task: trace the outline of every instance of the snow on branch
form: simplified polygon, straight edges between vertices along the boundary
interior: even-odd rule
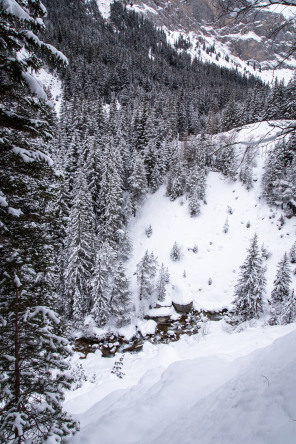
[[[13,208],[14,207],[9,207],[8,209],[8,213],[12,215],[12,216],[19,217],[23,214],[22,210]]]
[[[6,14],[12,15],[18,18],[18,19],[27,21],[31,22],[33,21],[29,14],[27,13],[25,9],[20,6],[15,0],[0,0],[0,6],[2,3],[2,7]]]
[[[28,319],[31,319],[39,315],[39,314],[43,314],[42,315],[45,320],[46,317],[52,320],[55,324],[59,324],[60,322],[60,321],[56,313],[52,310],[44,306],[36,306],[33,312],[29,313],[28,315]]]
[[[26,82],[30,89],[31,93],[36,94],[38,98],[44,100],[47,104],[51,103],[48,101],[47,95],[44,90],[40,83],[39,83],[35,77],[27,72],[23,72],[22,75],[22,76]]]
[[[26,423],[26,422],[22,417],[22,413],[17,412],[13,412],[11,416],[15,416],[14,421],[13,427],[18,431],[18,436],[22,436],[23,434],[23,425],[27,424]]]
[[[12,150],[14,153],[21,156],[24,162],[33,162],[37,160],[41,160],[45,161],[51,168],[53,165],[53,160],[46,154],[38,150],[34,151],[30,151],[22,148],[16,147],[15,146]]]
[[[2,5],[2,7],[4,11],[7,15],[10,15],[15,17],[21,21],[37,24],[40,28],[44,28],[44,24],[43,19],[39,17],[35,19],[31,17],[28,11],[23,7],[18,4],[17,1],[13,0],[0,0],[0,8]],[[42,12],[43,16],[47,16],[47,11],[45,7],[41,2],[40,5]]]
[[[68,60],[66,56],[60,51],[56,49],[56,48],[51,45],[47,43],[42,42],[42,46],[47,48],[52,54],[53,55],[61,61],[64,65],[68,65]]]
[[[5,207],[9,206],[8,205],[6,198],[2,191],[0,191],[0,206]]]
[[[59,61],[65,65],[68,65],[68,60],[66,56],[60,51],[55,48],[55,47],[48,43],[46,43],[40,40],[36,34],[29,30],[25,30],[23,34],[25,35],[27,39],[32,41],[35,45],[39,46],[39,47],[47,49],[55,58],[59,59]]]

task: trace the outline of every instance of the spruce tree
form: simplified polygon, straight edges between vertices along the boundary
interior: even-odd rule
[[[189,207],[190,215],[191,217],[195,217],[199,215],[200,213],[200,205],[199,190],[196,186],[192,191],[190,196],[189,199]]]
[[[290,250],[289,254],[290,258],[292,264],[296,263],[296,241],[295,241]]]
[[[240,273],[238,281],[235,287],[234,300],[233,302],[234,308],[232,316],[232,320],[234,323],[238,323],[253,319],[258,318],[263,311],[263,299],[265,292],[266,282],[265,275],[265,269],[263,266],[262,259],[258,245],[257,235],[255,235],[248,250],[248,255],[244,263],[240,268]]]
[[[166,287],[169,282],[169,275],[168,268],[165,268],[163,263],[160,268],[156,285],[157,297],[160,302],[164,301],[166,294]]]
[[[139,286],[139,298],[140,302],[142,301],[144,306],[147,305],[150,307],[154,304],[155,300],[154,289],[155,291],[155,280],[157,269],[157,261],[154,256],[152,251],[150,255],[147,249],[143,258],[137,265],[136,273],[137,277],[137,281]],[[144,304],[146,300],[147,304]]]
[[[281,324],[288,324],[296,321],[296,297],[294,289],[293,290],[289,292],[288,296],[284,302],[281,312]]]
[[[109,143],[104,155],[102,170],[102,177],[100,186],[99,205],[100,236],[102,241],[108,241],[114,248],[118,241],[118,230],[122,229],[123,225],[123,216],[122,212],[123,198],[122,182],[118,172],[119,152]]]
[[[92,306],[91,313],[97,325],[101,327],[105,325],[109,321],[111,314],[111,308],[110,304],[114,275],[115,264],[117,260],[116,252],[108,242],[103,242],[97,252],[95,265],[93,275],[91,292]]]
[[[143,201],[144,197],[148,190],[146,172],[144,163],[143,159],[140,155],[136,156],[132,173],[129,179],[129,185],[131,197],[131,201],[134,215],[136,215],[137,210]]]
[[[85,316],[89,313],[91,304],[90,295],[90,282],[94,266],[95,228],[94,216],[91,195],[88,189],[86,178],[83,170],[80,170],[77,178],[75,184],[76,195],[74,199],[69,218],[69,223],[67,229],[68,234],[65,242],[64,259],[64,286],[65,290],[64,301],[64,308],[66,316],[73,321],[78,326],[82,324]]]
[[[286,208],[288,202],[292,201],[296,193],[295,166],[295,153],[293,139],[292,137],[290,142],[284,140],[276,144],[273,150],[270,151],[265,165],[265,171],[262,179],[263,195],[269,204],[278,206],[282,208]]]
[[[274,281],[274,287],[272,291],[270,300],[271,304],[271,315],[270,324],[282,324],[282,314],[283,308],[289,298],[290,294],[290,286],[292,281],[291,276],[291,272],[289,262],[288,255],[285,253],[281,261],[279,262],[276,277]]]
[[[50,116],[47,96],[35,76],[42,63],[38,56],[40,50],[44,50],[51,59],[64,58],[53,47],[42,42],[37,35],[44,27],[42,19],[47,13],[40,0],[30,1],[5,0],[0,2],[0,33],[1,37],[0,54],[1,69],[0,74],[0,109],[1,129],[0,136],[1,158],[1,203],[0,207],[1,223],[1,235],[0,271],[1,277],[0,300],[0,391],[1,395],[0,412],[0,441],[4,443],[33,442],[37,444],[45,442],[47,438],[62,439],[76,430],[76,425],[62,409],[63,390],[70,387],[71,379],[67,374],[69,352],[67,340],[63,338],[63,328],[57,312],[57,297],[54,286],[56,279],[55,257],[56,253],[55,234],[56,220],[51,211],[56,185],[52,159],[48,155],[47,141],[53,129],[49,124]]]
[[[174,244],[170,253],[170,255],[171,259],[175,262],[181,260],[182,255],[181,248],[177,243],[178,242],[174,242]]]
[[[128,280],[126,277],[124,268],[122,262],[118,262],[114,271],[113,287],[111,292],[110,305],[111,313],[115,318],[116,324],[120,327],[126,324],[130,321],[132,306]]]

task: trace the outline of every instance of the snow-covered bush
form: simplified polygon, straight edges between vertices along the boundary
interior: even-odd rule
[[[192,252],[196,254],[197,252],[198,254],[198,246],[195,244],[192,249]]]
[[[148,238],[150,238],[152,234],[152,227],[150,224],[149,226],[145,228],[145,233]]]
[[[290,250],[289,255],[291,263],[296,263],[296,241],[295,241]]]
[[[228,233],[229,229],[228,217],[227,216],[225,223],[223,227],[223,231],[224,233]]]
[[[180,246],[175,242],[171,251],[170,254],[171,259],[175,262],[178,261],[180,261],[182,257],[182,251]]]

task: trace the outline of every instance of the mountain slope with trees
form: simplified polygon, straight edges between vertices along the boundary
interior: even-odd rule
[[[295,238],[292,226],[296,212],[295,161],[295,77],[286,85],[281,81],[269,86],[254,76],[191,56],[183,39],[173,46],[164,31],[120,0],[111,4],[109,20],[103,18],[95,1],[45,0],[48,12],[39,0],[0,0],[0,59],[1,179],[0,202],[1,255],[0,325],[2,342],[0,346],[1,392],[5,394],[0,407],[0,438],[6,442],[43,442],[47,439],[59,442],[79,428],[63,409],[64,392],[76,383],[75,369],[69,374],[71,349],[67,340],[85,336],[103,337],[111,333],[152,334],[157,324],[144,318],[160,306],[177,316],[170,304],[189,302],[197,310],[213,310],[226,308],[230,311],[228,323],[243,325],[266,314],[269,324],[287,324],[295,321],[295,302],[293,269]],[[226,248],[232,261],[233,244],[248,246],[252,231],[253,241],[246,262],[237,264],[243,252],[235,253],[234,270],[239,266],[241,271],[235,292],[236,270],[225,287],[226,298],[220,297],[219,272],[230,260],[211,270],[206,252],[223,261],[224,240],[231,240]],[[58,117],[50,100],[51,92],[42,86],[38,73],[42,67],[51,76],[60,78],[64,90]],[[213,234],[218,244],[208,239],[218,209],[220,225]],[[264,265],[269,259],[277,273],[267,272],[266,300]],[[266,239],[260,250],[253,224]],[[268,249],[275,245],[280,247],[271,260]],[[255,127],[254,123],[274,119],[272,124]],[[285,286],[279,286],[280,275],[285,276]],[[203,220],[207,229],[202,240]],[[247,204],[259,209],[251,212]],[[189,242],[183,245],[178,236]]]

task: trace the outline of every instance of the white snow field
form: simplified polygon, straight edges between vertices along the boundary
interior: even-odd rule
[[[295,401],[296,379],[296,325],[250,328],[240,333],[230,334],[223,330],[224,321],[210,322],[207,336],[185,336],[177,343],[155,346],[146,341],[143,351],[137,354],[125,354],[123,368],[125,375],[122,380],[110,373],[114,363],[119,357],[108,359],[92,354],[83,363],[88,375],[97,374],[97,380],[93,383],[87,382],[79,389],[68,394],[65,406],[81,423],[81,431],[69,441],[73,444],[153,444],[195,443],[208,444],[295,444],[296,424],[296,405]]]
[[[133,290],[137,291],[135,271],[137,263],[142,259],[146,250],[153,251],[158,260],[159,266],[163,263],[170,271],[170,286],[167,291],[172,300],[185,303],[193,300],[196,309],[217,311],[229,306],[233,298],[233,290],[238,277],[239,267],[247,256],[246,250],[249,246],[251,238],[257,233],[259,245],[264,244],[271,253],[271,258],[266,262],[268,286],[267,293],[271,292],[277,265],[285,251],[289,251],[295,241],[296,227],[295,219],[287,220],[284,226],[279,230],[281,212],[267,206],[266,202],[261,197],[261,178],[267,151],[274,143],[274,135],[279,132],[279,128],[272,128],[265,122],[260,124],[249,125],[240,130],[234,130],[229,133],[236,133],[236,141],[243,143],[237,146],[238,152],[244,153],[246,141],[253,146],[257,166],[254,170],[254,187],[248,192],[240,181],[232,182],[220,174],[212,172],[208,175],[206,197],[207,205],[202,205],[200,216],[192,219],[189,215],[188,204],[184,196],[172,202],[165,195],[165,188],[161,187],[155,194],[149,196],[130,227],[133,249],[133,256],[128,265],[128,271]],[[170,252],[175,241],[182,247],[183,257],[181,261],[173,262],[170,258]],[[145,234],[145,227],[152,226],[152,235],[148,238]],[[227,217],[229,225],[228,234],[222,231]],[[196,243],[199,252],[195,255],[191,250]],[[233,211],[229,215],[229,206]],[[209,278],[213,280],[209,286]]]
[[[103,358],[99,350],[82,360],[76,352],[72,365],[81,364],[88,379],[79,389],[66,393],[65,408],[81,422],[81,431],[68,442],[75,444],[289,444],[296,443],[296,324],[268,327],[265,317],[232,334],[224,320],[205,323],[201,333],[191,336],[184,335],[177,343],[153,345],[146,340],[142,352],[119,354],[111,358]],[[248,192],[239,181],[231,182],[217,173],[210,173],[207,182],[206,205],[202,205],[201,216],[190,218],[185,198],[172,202],[167,198],[163,186],[157,193],[148,196],[143,206],[131,224],[130,231],[134,247],[133,255],[127,266],[132,289],[136,293],[135,267],[147,249],[169,268],[170,276],[167,303],[172,299],[181,302],[193,300],[195,308],[207,311],[230,307],[240,266],[246,257],[246,250],[254,233],[258,234],[259,245],[264,244],[272,255],[266,262],[267,291],[266,301],[271,292],[278,262],[296,239],[296,218],[287,220],[281,230],[279,222],[280,211],[272,211],[260,197],[260,183],[266,152],[273,143],[277,128],[271,130],[265,122],[231,131],[237,133],[238,150],[243,150],[246,142],[251,143],[257,153],[254,187]],[[179,262],[172,262],[169,255],[175,241],[183,247],[183,259]],[[121,380],[111,370],[121,357],[123,376]],[[141,321],[140,330],[149,331],[152,321]],[[152,236],[148,239],[144,229],[151,224]],[[229,233],[222,232],[227,216],[229,223]],[[199,245],[197,255],[189,250],[195,244]],[[131,335],[134,328],[133,324],[125,333]],[[296,288],[296,276],[293,276],[293,287]],[[207,283],[211,276],[212,284]],[[229,214],[229,205],[233,211]]]

